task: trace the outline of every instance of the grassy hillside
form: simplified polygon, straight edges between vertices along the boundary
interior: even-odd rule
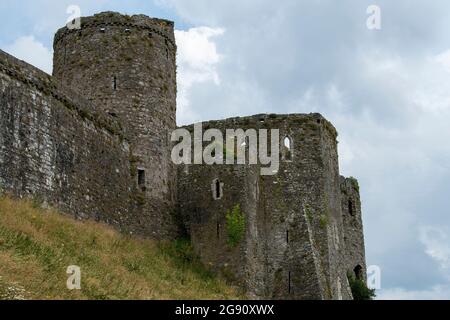
[[[188,243],[184,241],[162,243],[125,236],[104,225],[92,222],[79,222],[58,213],[51,209],[42,209],[32,201],[24,200],[14,200],[8,197],[0,197],[0,299],[225,299],[240,298],[237,290],[209,274],[196,260]],[[66,270],[69,265],[78,265],[81,269],[81,290],[68,291],[66,284],[68,277]]]

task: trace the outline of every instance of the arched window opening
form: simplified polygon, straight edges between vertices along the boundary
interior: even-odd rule
[[[287,161],[292,161],[293,153],[293,143],[292,139],[288,136],[286,136],[283,141],[282,154],[284,160]]]
[[[354,271],[353,269],[356,279],[361,280],[363,280],[363,270],[361,266],[362,265],[357,265],[354,269]]]
[[[246,136],[241,143],[241,147],[246,147],[248,144],[248,136]]]

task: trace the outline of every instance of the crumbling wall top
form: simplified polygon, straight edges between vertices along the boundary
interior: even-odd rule
[[[330,133],[333,138],[337,138],[338,134],[334,126],[328,120],[318,113],[314,113],[306,114],[296,113],[294,114],[258,114],[250,116],[240,117],[234,117],[225,119],[208,121],[202,122],[204,129],[228,126],[230,129],[235,128],[247,128],[252,127],[256,128],[260,127],[267,128],[271,128],[275,129],[280,128],[285,124],[291,124],[295,126],[300,126],[305,123],[310,122],[314,122],[318,124],[322,124],[326,130]],[[193,130],[193,124],[181,127],[189,130]]]

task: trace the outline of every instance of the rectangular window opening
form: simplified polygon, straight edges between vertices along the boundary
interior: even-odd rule
[[[145,170],[141,169],[138,169],[138,185],[144,192],[145,188]]]

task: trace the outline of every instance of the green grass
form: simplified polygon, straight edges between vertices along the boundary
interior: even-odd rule
[[[34,201],[12,199],[8,197],[0,197],[0,299],[237,299],[243,297],[236,288],[230,286],[207,271],[197,259],[188,241],[159,242],[123,235],[108,226],[92,222],[82,222],[63,215],[52,209],[40,209]],[[68,290],[66,284],[68,277],[66,270],[71,264],[81,267],[81,290]]]

